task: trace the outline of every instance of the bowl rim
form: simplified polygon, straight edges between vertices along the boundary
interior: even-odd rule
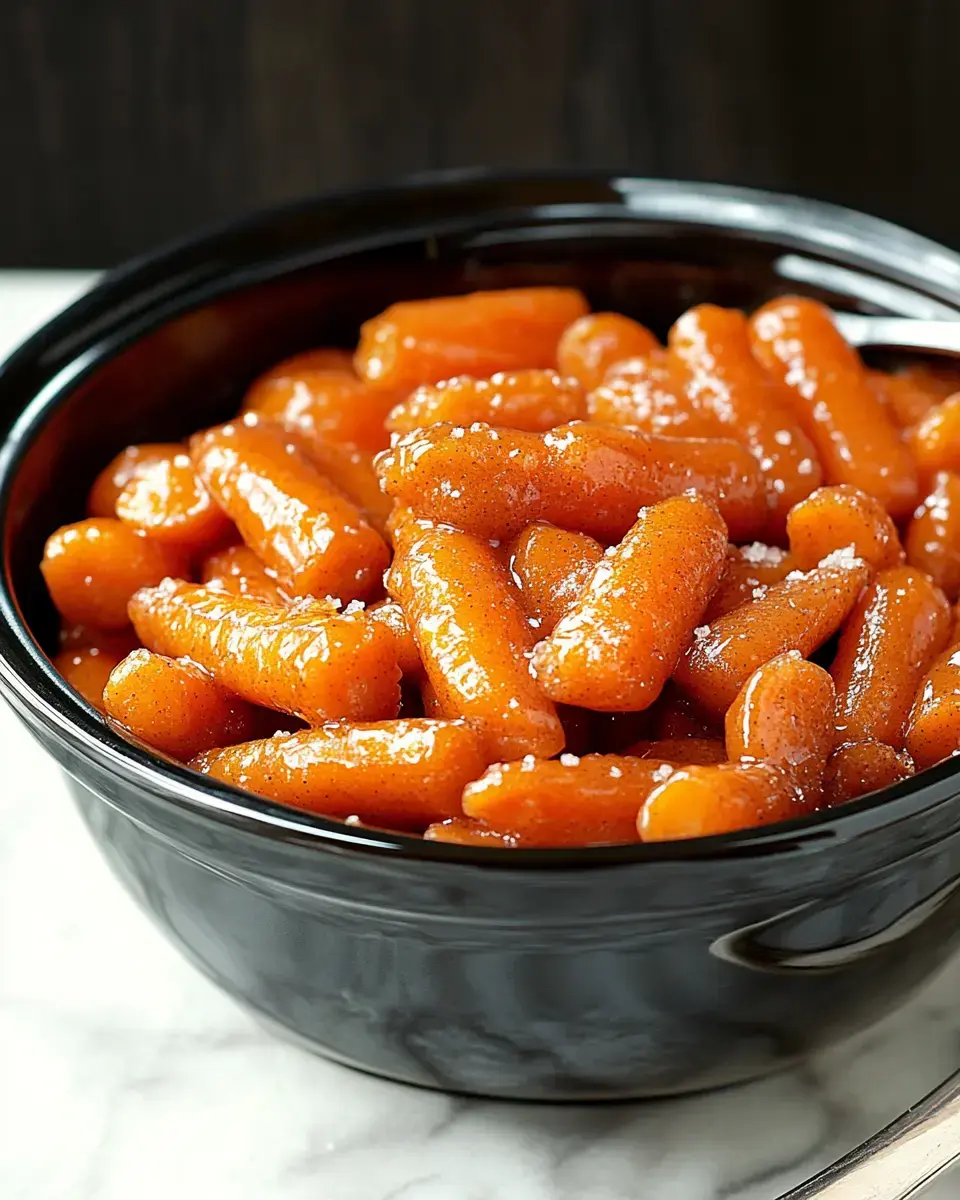
[[[316,849],[358,852],[429,861],[514,869],[590,869],[647,862],[675,862],[802,853],[869,834],[959,798],[960,758],[948,760],[920,774],[842,806],[766,826],[681,841],[535,849],[456,845],[344,822],[289,808],[205,777],[117,732],[61,678],[34,640],[10,584],[9,546],[4,545],[4,568],[0,575],[0,691],[27,724],[38,723],[82,758],[121,775],[156,802],[173,806],[199,820],[229,825],[255,835]],[[704,209],[712,204],[731,232],[760,210],[780,210],[781,222],[804,212],[813,225],[849,227],[865,238],[890,239],[908,253],[942,267],[941,290],[955,290],[955,309],[960,310],[960,255],[896,224],[831,203],[754,188],[637,176],[628,170],[500,170],[465,168],[414,174],[392,183],[338,190],[270,206],[172,240],[99,276],[93,287],[33,333],[0,364],[0,389],[12,370],[40,359],[56,338],[82,322],[90,308],[109,307],[139,282],[182,255],[210,249],[218,239],[236,236],[301,212],[374,200],[386,205],[422,188],[440,200],[465,192],[474,185],[605,184],[621,194],[620,210],[638,216],[635,197],[666,203],[686,198],[706,225]],[[23,456],[46,419],[80,379],[116,352],[116,346],[75,371],[61,370],[25,405],[0,448],[0,519],[5,517],[11,488]],[[662,212],[664,218],[691,223],[695,213]],[[220,294],[242,288],[248,281],[232,277]],[[882,272],[883,263],[868,255],[871,265]]]

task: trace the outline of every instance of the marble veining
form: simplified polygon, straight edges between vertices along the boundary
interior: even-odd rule
[[[0,740],[5,776],[0,798],[0,1198],[7,1200],[446,1200],[770,1200],[888,1121],[956,1068],[960,1055],[960,961],[952,965],[903,1011],[863,1036],[816,1058],[792,1073],[722,1093],[648,1104],[554,1107],[471,1101],[395,1085],[334,1065],[273,1038],[180,958],[111,878],[72,807],[58,772],[5,708],[0,711]],[[0,349],[59,306],[84,282],[80,277],[0,276]],[[960,1198],[960,1175],[946,1177],[927,1193],[934,1200]]]

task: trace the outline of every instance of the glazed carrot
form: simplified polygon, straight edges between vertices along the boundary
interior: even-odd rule
[[[872,739],[841,744],[833,753],[828,760],[823,782],[823,800],[831,807],[892,785],[915,774],[914,761],[906,751],[896,751],[893,747]]]
[[[922,573],[910,567],[899,567],[880,572],[856,605],[842,633],[831,670],[837,689],[837,725],[844,741],[873,738],[899,749],[904,745],[904,727],[924,671],[946,645],[951,632],[951,612],[944,594]]]
[[[511,571],[520,591],[520,599],[524,610],[542,636],[549,633],[580,594],[604,552],[600,543],[586,535],[559,529],[542,522],[537,522],[528,526],[508,547],[507,553]]]
[[[801,570],[811,569],[831,553],[848,547],[874,571],[902,564],[904,555],[896,527],[885,509],[872,497],[849,485],[821,487],[793,508],[787,515],[787,533],[791,551]]]
[[[789,773],[767,763],[750,763],[728,763],[680,768],[650,794],[641,812],[638,827],[641,839],[646,842],[695,838],[731,832],[806,815],[812,809]]]
[[[960,369],[953,359],[939,358],[906,367],[897,372],[898,376],[909,379],[914,386],[930,394],[934,399],[934,403],[939,403],[960,390]]]
[[[641,511],[638,520],[619,545],[611,549],[595,569],[584,590],[555,628],[534,650],[533,667],[543,689],[553,700],[604,711],[643,710],[656,699],[685,649],[720,578],[726,556],[726,528],[715,507],[694,495],[683,495]]]
[[[761,761],[780,768],[796,782],[803,797],[814,804],[819,800],[825,767],[836,741],[835,724],[836,691],[831,676],[819,666],[804,660],[797,651],[789,651],[770,660],[755,671],[741,689],[725,716],[726,751],[730,761]]]
[[[530,673],[528,656],[535,639],[507,571],[490,546],[458,531],[441,527],[425,528],[413,522],[404,528],[387,581],[388,592],[402,607],[418,649],[423,667],[436,693],[444,716],[467,718],[484,732],[492,757],[507,760],[533,754],[547,758],[563,749],[564,733],[553,704],[540,691]]]
[[[645,433],[686,437],[729,437],[718,418],[698,398],[687,393],[682,380],[664,352],[657,352],[642,358],[631,359],[615,365],[602,383],[588,394],[587,403],[590,419],[596,423],[637,428]]]
[[[609,367],[624,360],[647,354],[660,346],[653,334],[637,321],[616,312],[586,314],[571,323],[563,333],[557,346],[557,363],[561,374],[577,379],[584,389],[590,390],[601,384]]]
[[[585,418],[587,414],[584,391],[575,379],[565,378],[551,370],[539,369],[496,374],[487,380],[461,376],[420,387],[390,412],[386,425],[388,431],[404,433],[441,422],[466,427],[479,421],[497,427],[540,432],[568,422]]]
[[[382,493],[373,464],[374,456],[370,451],[302,434],[298,434],[296,443],[317,470],[353,503],[372,527],[383,537],[393,506],[393,501]]]
[[[840,553],[809,573],[793,575],[768,589],[764,595],[698,629],[675,674],[676,681],[707,712],[719,717],[725,713],[750,675],[762,664],[789,650],[798,650],[804,657],[812,653],[834,633],[850,613],[870,575],[867,567],[859,560]]]
[[[132,652],[113,669],[103,693],[103,703],[106,714],[126,730],[161,752],[185,762],[203,751],[249,739],[261,728],[263,711],[224,690],[205,669],[187,659],[171,659],[140,648]]]
[[[651,759],[676,765],[709,765],[727,761],[728,757],[724,742],[717,738],[684,737],[637,741],[623,752],[644,759]]]
[[[491,766],[482,777],[467,785],[463,793],[463,810],[466,815],[521,836],[524,845],[545,847],[578,846],[637,841],[637,814],[650,792],[671,772],[670,766],[655,761],[615,755],[589,755],[582,758],[565,754],[558,760],[546,761],[527,758],[521,761]]]
[[[115,507],[117,516],[123,523],[148,535],[154,539],[180,548],[189,555],[202,555],[229,537],[232,527],[230,520],[218,506],[194,470],[190,456],[181,448],[176,455],[144,465],[126,484],[117,497]]]
[[[929,479],[935,473],[941,471],[960,472],[960,393],[949,397],[934,407],[913,427],[904,436],[922,477]]]
[[[219,504],[235,521],[244,540],[277,575],[281,584],[296,595],[334,595],[342,599],[365,598],[377,592],[390,555],[385,544],[355,508],[296,448],[290,445],[282,431],[254,416],[210,430],[190,440],[194,466]]]
[[[395,303],[361,327],[360,341],[354,362],[358,375],[375,388],[408,390],[464,373],[484,378],[502,371],[555,367],[558,342],[567,325],[587,311],[587,304],[580,291],[564,288],[535,287]]]
[[[888,373],[868,369],[867,378],[872,389],[897,427],[903,429],[913,426],[942,398],[936,391],[924,387],[921,382],[908,373]]]
[[[103,692],[111,671],[138,645],[132,630],[110,633],[91,629],[85,626],[75,626],[61,633],[61,650],[51,661],[64,680],[92,706],[102,713],[104,709]]]
[[[334,371],[353,376],[353,351],[330,347],[321,347],[300,352],[282,360],[258,377],[253,386],[277,378],[295,378],[302,372],[319,370]]]
[[[773,529],[780,534],[788,510],[818,487],[823,477],[816,450],[796,419],[784,390],[755,359],[751,351],[748,321],[742,312],[706,304],[688,310],[669,331],[670,358],[685,375],[687,393],[699,400],[728,429],[728,435],[740,440],[755,456],[762,469],[769,491]]]
[[[917,501],[917,476],[911,458],[885,408],[872,389],[858,355],[841,337],[827,308],[811,299],[787,297],[773,300],[755,312],[750,322],[753,350],[761,364],[792,391],[797,414],[818,452],[826,483],[849,484],[876,498],[896,521],[909,515]]]
[[[767,520],[766,497],[754,459],[734,441],[650,437],[630,430],[576,423],[540,435],[476,425],[467,429],[439,425],[402,436],[376,463],[384,490],[402,506],[412,508],[418,516],[446,523],[486,539],[510,540],[532,521],[543,521],[606,541],[618,541],[632,525],[640,508],[692,489],[715,500],[734,540],[754,536]]]
[[[188,657],[208,670],[225,689],[251,702],[298,716],[313,724],[333,719],[378,720],[396,715],[399,699],[399,672],[394,635],[362,614],[334,617],[326,605],[305,603],[286,610],[250,597],[229,595],[180,581],[167,580],[161,587],[141,589],[130,601],[130,617],[141,642],[156,653],[172,657]]]
[[[423,672],[416,644],[400,605],[390,601],[381,601],[368,607],[365,612],[370,619],[381,624],[390,630],[395,639],[396,647],[397,661],[404,676],[420,676]]]
[[[256,413],[279,423],[290,431],[315,441],[345,444],[371,451],[383,449],[390,442],[384,423],[391,409],[402,396],[395,393],[374,391],[354,375],[339,369],[307,369],[269,373],[255,382],[244,398],[243,411]]]
[[[451,818],[428,826],[423,835],[425,840],[465,846],[482,846],[511,849],[520,848],[524,843],[516,835],[495,830],[481,822],[460,816]]]
[[[279,587],[275,575],[264,566],[256,554],[245,545],[237,545],[212,553],[205,558],[201,570],[201,581],[214,589],[236,595],[248,596],[282,606],[292,602],[292,598]]]
[[[936,659],[921,682],[907,722],[906,733],[906,747],[920,771],[960,752],[960,647],[953,645]]]
[[[186,564],[180,551],[129,528],[114,518],[92,518],[61,527],[46,542],[41,571],[56,608],[67,621],[107,629],[121,629],[128,625],[127,602],[139,588],[159,583],[165,576],[185,573]]]
[[[460,799],[464,786],[482,772],[487,762],[481,738],[466,722],[418,719],[361,724],[332,724],[286,736],[269,738],[202,754],[191,765],[206,775],[298,809],[334,817],[358,815],[362,823],[417,830],[460,813]]]
[[[956,600],[960,592],[960,475],[950,472],[938,472],[932,477],[929,493],[918,508],[906,531],[905,540],[907,559],[909,564],[928,574],[951,600]]]
[[[129,446],[118,454],[98,475],[90,491],[87,502],[87,512],[90,517],[114,517],[116,513],[116,503],[120,494],[129,483],[156,462],[171,459],[185,450],[181,443],[150,443]]]
[[[781,582],[793,571],[797,569],[797,564],[791,554],[778,547],[756,542],[740,547],[729,545],[723,574],[718,588],[710,602],[704,615],[704,622],[709,623],[744,604],[763,595],[770,586]]]

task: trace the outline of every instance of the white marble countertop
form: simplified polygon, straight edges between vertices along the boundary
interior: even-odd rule
[[[465,1200],[771,1200],[886,1123],[943,1079],[960,1061],[960,963],[955,964],[909,1007],[860,1039],[813,1060],[802,1070],[748,1087],[682,1101],[582,1108],[472,1102],[382,1082],[277,1042],[188,965],[126,897],[88,840],[54,766],[0,705],[0,747],[6,782],[0,793],[0,1199],[5,1200]],[[0,274],[0,355],[83,287],[87,276]],[[934,1200],[960,1197],[960,1176],[947,1176],[926,1193]]]

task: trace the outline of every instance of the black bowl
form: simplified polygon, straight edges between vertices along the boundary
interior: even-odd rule
[[[603,176],[493,177],[477,174],[429,180],[286,207],[173,247],[114,273],[25,344],[0,371],[0,412],[6,438],[0,462],[4,570],[0,591],[0,691],[61,764],[92,835],[125,885],[199,968],[271,1025],[331,1057],[400,1080],[467,1093],[555,1100],[611,1099],[674,1093],[726,1084],[766,1073],[880,1018],[933,973],[960,940],[960,771],[952,764],[838,811],[769,829],[672,845],[524,852],[461,848],[353,828],[280,808],[205,779],[121,740],[58,678],[42,652],[55,644],[55,619],[37,569],[45,536],[60,523],[78,517],[93,473],[127,442],[174,439],[234,412],[245,383],[271,362],[312,344],[353,342],[359,323],[396,298],[524,283],[572,283],[584,287],[594,304],[635,314],[662,332],[682,309],[703,299],[747,307],[795,289],[845,308],[923,316],[960,316],[960,258],[901,229],[830,206],[744,190]]]

